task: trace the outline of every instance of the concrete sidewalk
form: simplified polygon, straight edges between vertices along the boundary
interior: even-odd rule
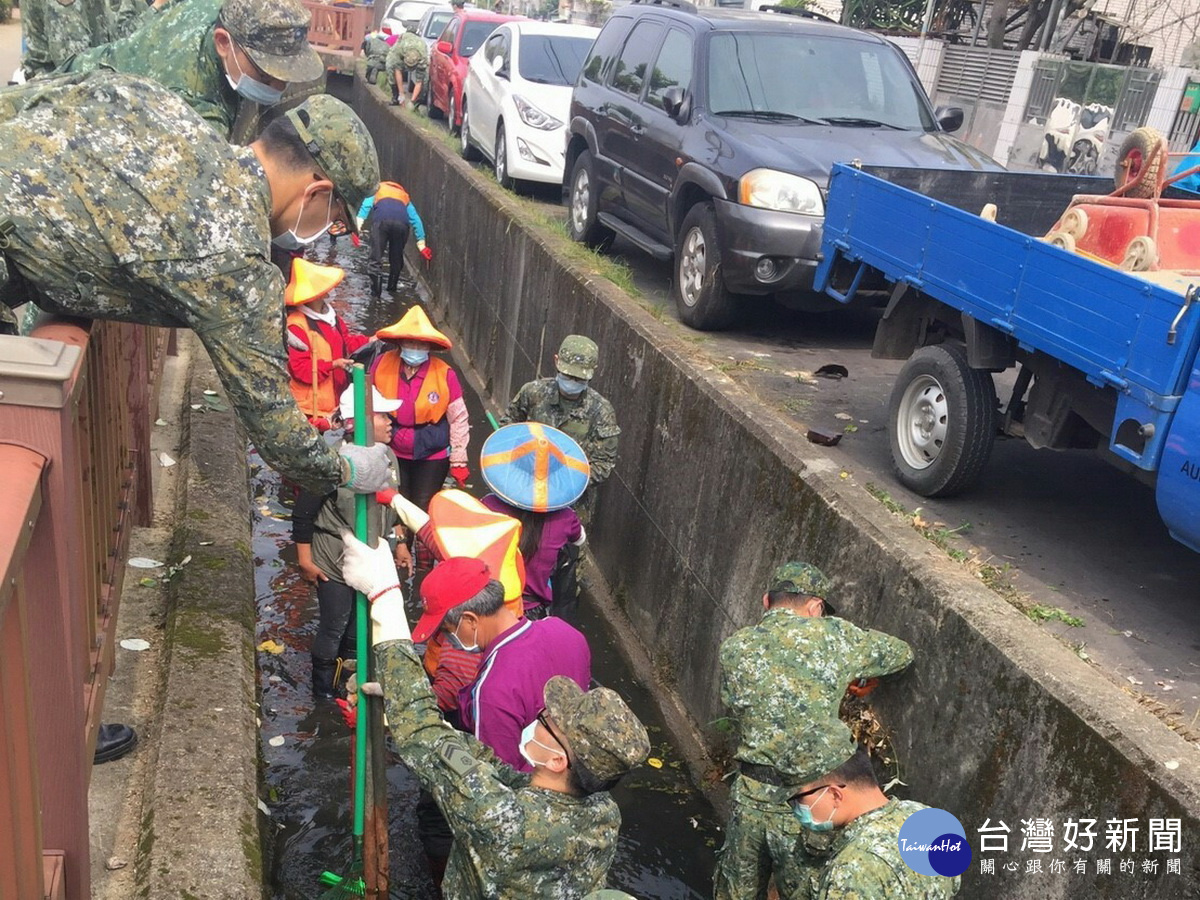
[[[258,815],[258,737],[254,650],[254,595],[245,438],[229,409],[215,410],[203,391],[219,389],[215,373],[191,332],[178,332],[179,353],[165,367],[159,424],[153,429],[152,452],[157,461],[153,526],[134,531],[129,553],[165,563],[161,567],[130,571],[120,605],[116,640],[140,639],[150,643],[145,651],[117,649],[117,669],[108,690],[104,721],[123,721],[138,728],[140,746],[126,758],[94,768],[89,803],[92,843],[93,899],[150,898],[262,898],[262,873]],[[161,466],[162,452],[177,462]]]

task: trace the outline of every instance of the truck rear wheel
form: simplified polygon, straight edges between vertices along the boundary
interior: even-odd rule
[[[933,345],[920,348],[908,360],[897,379],[889,402],[890,443],[894,465],[899,479],[906,487],[925,497],[951,496],[971,486],[978,478],[989,456],[995,439],[997,401],[991,373],[969,367],[964,351],[953,345]]]

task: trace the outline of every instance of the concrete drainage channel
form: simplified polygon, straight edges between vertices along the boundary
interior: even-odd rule
[[[569,263],[564,236],[521,220],[521,206],[485,176],[456,157],[445,140],[387,107],[384,95],[356,80],[353,103],[376,137],[384,177],[402,181],[422,213],[437,255],[426,272],[436,313],[453,328],[495,401],[503,404],[524,381],[546,371],[558,342],[565,333],[588,333],[603,349],[596,386],[615,404],[623,431],[619,467],[601,493],[591,536],[596,562],[609,587],[609,618],[633,646],[625,648],[659,686],[659,702],[693,742],[695,767],[721,746],[721,735],[700,726],[724,716],[718,697],[717,648],[728,633],[757,619],[762,588],[772,566],[787,558],[803,557],[821,566],[839,586],[839,609],[854,622],[902,636],[918,650],[913,669],[872,694],[874,713],[892,732],[902,793],[957,815],[979,859],[994,861],[992,874],[975,862],[965,875],[962,895],[974,898],[1195,897],[1200,844],[1190,839],[1200,824],[1200,753],[1037,626],[888,514],[831,460],[802,442],[793,427],[695,356],[683,327],[657,321],[610,283]],[[1050,820],[1052,853],[1024,849],[1021,820]],[[1097,820],[1095,846],[1063,841],[1067,820]],[[1151,819],[1181,819],[1182,841],[1150,842]],[[1105,836],[1108,820],[1131,820],[1138,838],[1110,848]],[[981,854],[978,829],[1000,823],[1009,830],[1005,852],[994,839]]]

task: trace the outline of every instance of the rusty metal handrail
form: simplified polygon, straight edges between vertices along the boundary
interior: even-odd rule
[[[11,896],[41,898],[46,890],[85,900],[90,894],[87,794],[93,751],[106,684],[113,667],[116,615],[131,528],[150,521],[150,427],[157,414],[157,387],[169,331],[115,322],[82,323],[50,320],[27,338],[0,337],[0,502],[0,569],[7,585],[0,589],[0,687],[4,692],[3,729],[29,736],[29,754],[0,750],[0,783],[28,785],[12,815],[25,827],[22,841],[8,840],[0,818],[0,871],[39,885],[37,893],[21,889]],[[15,526],[25,538],[22,544],[8,531]],[[40,512],[32,499],[29,484],[35,486]],[[42,461],[33,475],[30,461]]]

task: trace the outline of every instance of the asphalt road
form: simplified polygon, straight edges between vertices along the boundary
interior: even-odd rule
[[[1000,438],[979,485],[962,497],[932,501],[905,490],[893,477],[885,418],[893,380],[904,362],[871,359],[870,348],[878,313],[870,310],[844,310],[815,314],[787,311],[769,300],[752,301],[734,328],[721,333],[694,333],[680,322],[668,295],[672,265],[658,262],[618,239],[609,255],[628,264],[641,300],[675,322],[698,353],[796,423],[797,441],[812,427],[843,434],[836,448],[822,448],[858,485],[871,485],[936,529],[950,529],[949,547],[969,551],[971,560],[997,567],[1022,602],[1083,621],[1073,626],[1053,618],[1043,624],[1124,688],[1152,699],[1156,711],[1200,741],[1200,557],[1172,540],[1158,517],[1152,489],[1117,471],[1096,455],[1082,452],[1036,451],[1020,440]],[[524,186],[521,192],[551,213],[565,216],[556,186]],[[811,376],[825,364],[842,364],[850,374],[840,381]]]

